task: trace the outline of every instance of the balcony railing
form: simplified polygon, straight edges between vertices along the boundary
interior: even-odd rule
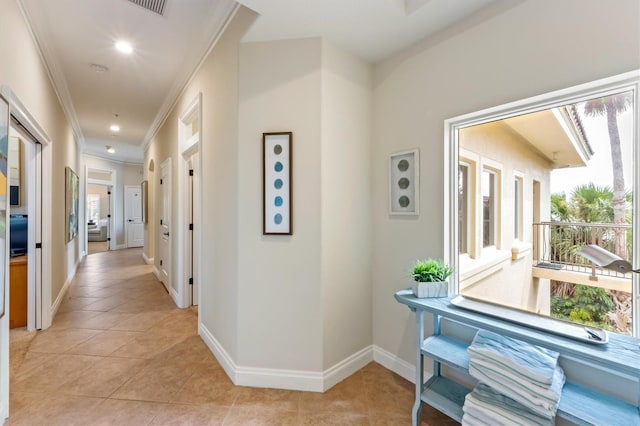
[[[625,259],[632,259],[632,226],[628,224],[619,225],[608,223],[545,222],[533,223],[533,250],[534,266],[556,269],[562,268],[571,271],[592,273],[593,278],[597,275],[609,276],[632,279],[630,275],[595,267],[592,263],[576,253],[587,244],[595,244]]]

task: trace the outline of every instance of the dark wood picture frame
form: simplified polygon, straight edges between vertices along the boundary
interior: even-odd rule
[[[263,235],[293,235],[292,196],[292,132],[272,132],[263,134],[262,152],[263,166]]]

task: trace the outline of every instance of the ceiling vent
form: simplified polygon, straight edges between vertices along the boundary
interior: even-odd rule
[[[163,16],[164,14],[166,3],[167,0],[129,0],[129,2],[144,8],[160,15]]]

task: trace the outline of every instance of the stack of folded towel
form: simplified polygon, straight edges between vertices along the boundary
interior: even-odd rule
[[[558,353],[550,350],[486,331],[479,330],[468,350],[470,356],[469,373],[479,381],[479,385],[465,398],[462,423],[470,425],[553,425],[565,377],[564,372],[558,364]]]

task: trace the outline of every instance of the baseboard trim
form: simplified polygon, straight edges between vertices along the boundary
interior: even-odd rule
[[[0,404],[0,425],[3,425],[8,417],[8,411],[7,407],[4,406],[4,404]]]
[[[145,263],[150,265],[154,263],[154,259],[152,256],[151,258],[147,257],[145,253],[143,251],[142,256]]]
[[[232,359],[205,325],[199,322],[198,328],[198,332],[204,342],[209,348],[230,379],[236,384],[235,374],[237,367]]]
[[[232,359],[203,323],[198,325],[199,334],[216,358],[229,377],[235,385],[244,386],[318,392],[323,392],[350,376],[373,360],[374,347],[370,346],[363,349],[341,361],[328,369],[322,372],[246,367],[236,365]]]
[[[154,265],[152,269],[152,271],[156,278],[160,281],[162,281],[161,278],[159,269]]]
[[[378,346],[374,345],[373,354],[373,360],[389,370],[390,370],[404,378],[410,382],[415,384],[415,367],[413,364],[409,363],[393,354]],[[425,378],[428,378],[432,376],[432,363],[425,363],[423,373]]]
[[[415,366],[405,361],[393,354],[378,346],[373,346],[373,360],[388,369],[394,372],[409,381],[415,384]]]
[[[72,281],[76,274],[80,259],[78,258],[75,263],[72,273],[68,276],[65,282],[56,299],[50,308],[50,314],[49,316],[50,320],[49,325],[51,325],[64,298],[68,289],[70,286]]]
[[[53,304],[52,304],[50,313],[51,323],[52,323],[62,302],[63,301],[67,291],[70,286],[70,281],[67,281],[63,286],[56,299]]]
[[[184,308],[181,303],[182,302],[179,293],[173,288],[171,288],[169,292],[170,292],[170,296],[171,296],[174,302],[178,308]]]
[[[323,372],[323,391],[327,390],[349,377],[368,364],[374,359],[374,346],[371,345],[355,353],[331,367]]]

